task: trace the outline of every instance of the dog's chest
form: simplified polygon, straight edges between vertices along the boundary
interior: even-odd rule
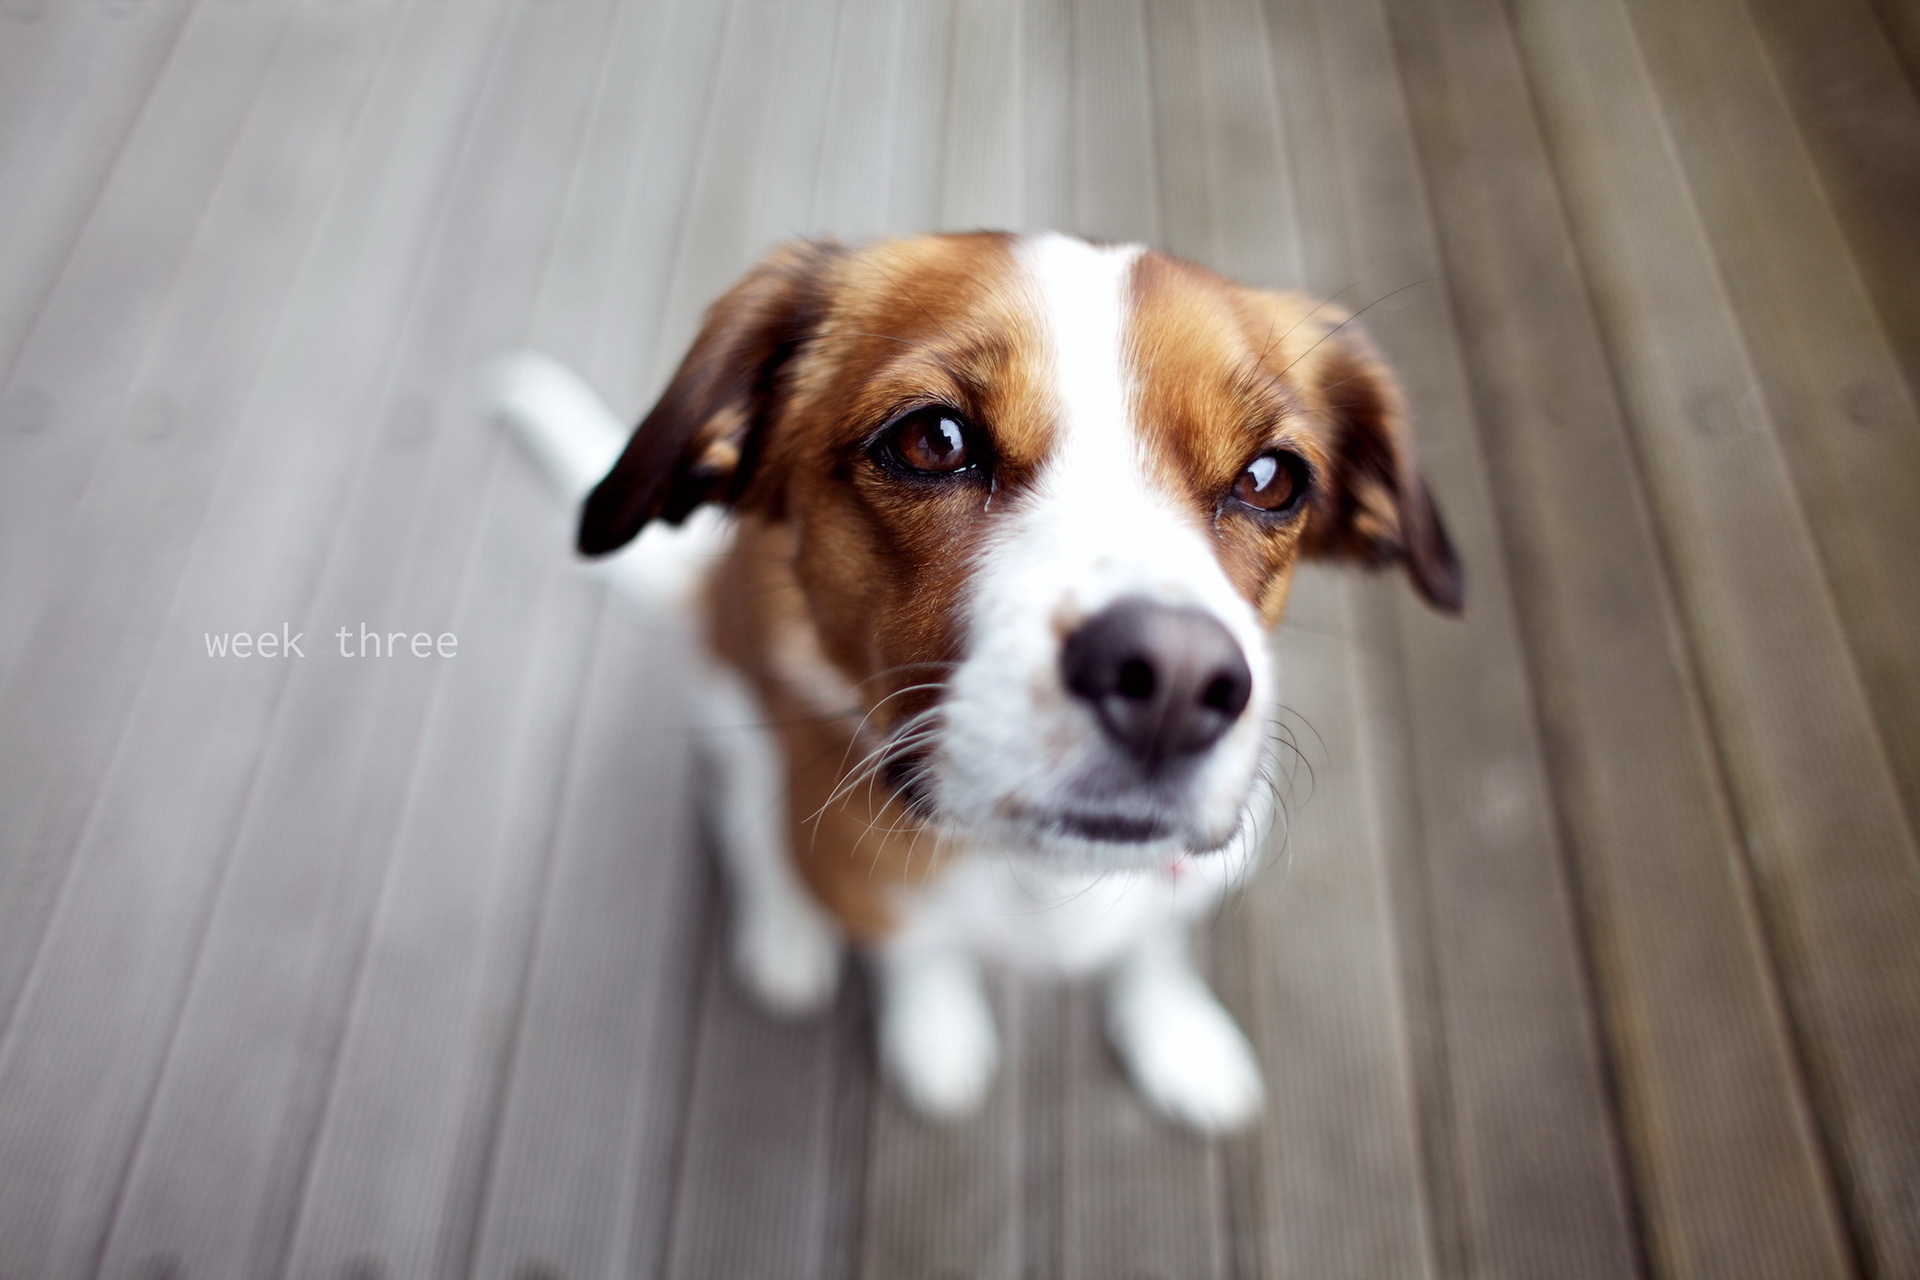
[[[1088,974],[1111,964],[1137,942],[1159,930],[1191,920],[1211,908],[1238,878],[1229,858],[1214,856],[1185,859],[1175,866],[1105,872],[1054,870],[997,853],[963,854],[930,884],[901,890],[896,902],[901,924],[895,940],[907,946],[951,945],[1017,969],[1075,976]]]

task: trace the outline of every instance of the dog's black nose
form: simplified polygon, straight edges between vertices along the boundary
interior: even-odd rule
[[[1091,705],[1105,731],[1115,742],[1152,768],[1165,760],[1200,752],[1221,738],[1245,709],[1251,693],[1251,672],[1237,642],[1219,621],[1199,609],[1174,607],[1128,597],[1095,614],[1067,637],[1061,651],[1061,671],[1068,690]]]

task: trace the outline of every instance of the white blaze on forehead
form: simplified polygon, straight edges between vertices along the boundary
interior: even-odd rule
[[[1239,604],[1219,567],[1204,519],[1160,483],[1137,422],[1135,386],[1141,371],[1134,368],[1132,270],[1144,251],[1140,246],[1101,247],[1052,234],[1022,243],[1019,257],[1028,275],[1046,344],[1042,364],[1049,372],[1056,432],[1018,537],[1033,541],[1047,571],[1067,574],[1062,605],[1092,611],[1121,594],[1140,594],[1168,602],[1220,608],[1230,619]]]
[[[1099,247],[1062,236],[1049,235],[1021,243],[1020,257],[1036,289],[1050,352],[1063,453],[1071,451],[1079,464],[1107,456],[1109,469],[1123,469],[1136,462],[1130,423],[1131,376],[1124,357],[1132,267],[1144,250],[1138,245]],[[1091,437],[1109,446],[1097,453],[1076,446]]]

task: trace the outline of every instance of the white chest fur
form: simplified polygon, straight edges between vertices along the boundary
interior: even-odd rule
[[[907,948],[938,947],[959,949],[986,960],[1027,971],[1082,976],[1110,967],[1142,938],[1190,922],[1209,911],[1242,877],[1248,860],[1224,853],[1188,858],[1161,868],[1106,871],[1059,869],[991,850],[959,855],[930,885],[902,889],[897,900],[901,923],[897,944]]]

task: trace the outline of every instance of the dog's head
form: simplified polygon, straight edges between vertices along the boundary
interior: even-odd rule
[[[1366,340],[1340,311],[1298,297],[1243,289],[1195,265],[1130,246],[1099,246],[1069,238],[972,234],[887,242],[856,251],[810,242],[781,248],[718,302],[661,400],[585,505],[578,544],[589,555],[618,548],[655,518],[676,522],[707,501],[791,528],[796,575],[825,656],[858,692],[867,732],[890,745],[888,778],[921,817],[1017,849],[1123,866],[1221,846],[1244,829],[1276,710],[1264,634],[1279,618],[1300,556],[1403,565],[1422,596],[1449,612],[1461,606],[1462,574],[1414,459],[1401,395]]]

